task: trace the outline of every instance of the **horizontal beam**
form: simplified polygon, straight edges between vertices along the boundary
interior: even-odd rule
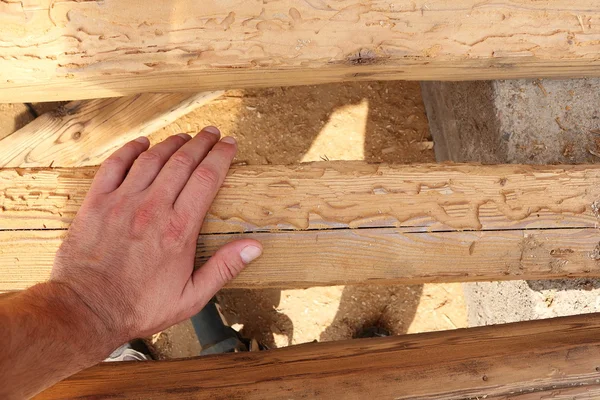
[[[247,166],[231,168],[203,226],[202,233],[215,233],[379,227],[409,227],[416,231],[435,231],[496,229],[595,228],[600,220],[600,166],[542,166],[502,165],[492,166],[449,164],[399,165],[369,164],[362,162],[321,162],[291,166]],[[32,169],[0,169],[0,229],[44,229],[67,228],[80,207],[97,168],[36,168]]]
[[[40,116],[24,127],[0,141],[0,167],[76,167],[98,165],[112,153],[127,142],[141,136],[146,136],[164,127],[184,115],[220,96],[222,92],[158,94],[145,94],[126,97],[72,102]]]
[[[600,277],[600,248],[597,229],[515,230],[493,231],[415,232],[394,228],[373,228],[261,233],[200,235],[195,266],[199,267],[224,244],[239,238],[253,238],[263,242],[264,255],[229,284],[229,288],[299,288],[315,286],[377,284],[416,284],[432,282],[457,282],[526,279],[550,279],[580,277]],[[66,232],[62,230],[35,231],[0,231],[0,292],[21,290],[48,279],[56,252]]]
[[[199,243],[196,262],[199,267],[222,245],[237,238],[252,237],[261,241],[265,248],[264,255],[232,283],[230,287],[304,287],[320,285],[378,283],[407,283],[584,277],[600,277],[600,250],[597,234],[600,181],[600,166],[438,165],[375,165],[358,162],[331,162],[284,166],[248,166],[232,168],[205,221]],[[96,168],[53,169],[0,169],[0,291],[20,290],[47,279],[55,254],[93,179]]]
[[[545,2],[504,0],[492,3],[475,0],[420,0],[404,3],[385,0],[359,4],[355,0],[287,2],[281,1],[258,2],[237,0],[211,3],[199,8],[193,0],[167,1],[149,7],[144,2],[98,1],[0,1],[0,31],[2,54],[0,58],[0,102],[67,100],[121,96],[145,92],[198,91],[231,88],[307,84],[352,80],[408,79],[427,80],[497,79],[531,77],[575,77],[600,75],[598,7],[594,0],[571,2],[553,0]]]
[[[477,399],[513,399],[526,400],[544,398],[600,398],[600,376],[598,361],[600,357],[600,315],[589,315],[423,334],[300,345],[259,352],[227,354],[175,361],[108,363],[90,368],[60,383],[41,394],[40,399],[84,398],[209,399],[219,398],[270,399],[332,399],[336,398],[359,399],[363,398],[424,400]]]

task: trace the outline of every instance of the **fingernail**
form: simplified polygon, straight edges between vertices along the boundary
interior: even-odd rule
[[[185,133],[180,133],[176,135],[182,138],[187,141],[191,139],[191,136],[189,134]]]
[[[262,254],[262,250],[258,247],[250,245],[251,246],[247,246],[241,250],[240,255],[241,258],[244,263],[247,264],[251,262],[257,258]]]
[[[217,135],[218,136],[222,135],[221,134],[220,130],[216,127],[212,126],[207,126],[202,129],[202,131]]]
[[[149,144],[149,140],[148,138],[144,136],[141,136],[133,140],[139,143],[145,144]]]
[[[236,144],[236,139],[231,136],[227,136],[220,140],[222,141],[222,142],[230,144]]]

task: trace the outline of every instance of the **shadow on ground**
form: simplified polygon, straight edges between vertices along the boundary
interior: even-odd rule
[[[362,145],[363,158],[369,162],[409,163],[434,161],[433,150],[422,150],[419,143],[430,139],[419,84],[414,82],[368,82],[302,87],[264,89],[240,93],[228,92],[226,96],[239,96],[239,105],[235,122],[223,128],[225,133],[235,136],[239,141],[238,164],[289,164],[302,162],[308,152],[322,159],[349,159],[356,154],[355,144]],[[314,340],[326,341],[352,338],[363,326],[373,324],[383,327],[393,334],[405,334],[414,317],[423,286],[382,286],[344,287],[338,306],[334,301],[330,307],[338,307],[334,318],[325,326],[305,326],[301,332],[295,332],[293,322],[280,307],[282,296],[280,290],[224,290],[218,295],[229,323],[243,324],[242,335],[254,337],[271,347],[282,346],[275,337],[285,337],[283,345]],[[363,106],[366,102],[369,107],[361,127],[343,126],[357,118],[347,106]],[[345,136],[343,129],[364,131],[363,143],[348,144],[349,135]],[[218,119],[213,113],[219,112],[217,102],[212,112],[201,110],[207,124]],[[288,299],[285,307],[300,308],[289,304],[293,299]],[[303,312],[311,311],[310,303]],[[357,140],[355,131],[351,139]],[[298,301],[312,301],[299,298]],[[308,322],[301,325],[312,325]]]
[[[239,150],[235,162],[241,164],[292,164],[308,160],[331,159],[363,159],[370,162],[409,163],[434,161],[433,150],[421,146],[421,142],[430,140],[419,84],[415,82],[384,82],[347,83],[312,86],[229,91],[222,97],[181,118],[174,123],[149,136],[154,143],[174,134],[182,132],[196,133],[205,125],[216,125],[226,134],[238,138]],[[229,323],[243,325],[242,335],[255,338],[271,347],[315,340],[325,341],[351,338],[366,325],[379,325],[394,334],[405,333],[413,320],[422,292],[422,286],[380,286],[369,285],[358,287],[313,288],[309,291],[283,291],[274,289],[256,290],[224,290],[218,295]],[[183,323],[171,328],[155,343],[158,355],[165,358],[192,356],[198,352],[191,324]],[[13,107],[11,121],[19,122],[19,126],[11,128],[10,133],[33,118],[25,105],[7,105]],[[33,109],[40,114],[56,107],[59,103],[32,104]]]

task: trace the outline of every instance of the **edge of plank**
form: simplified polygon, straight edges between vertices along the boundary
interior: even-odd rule
[[[235,239],[253,238],[263,242],[263,255],[228,284],[228,288],[301,288],[314,286],[375,284],[417,284],[433,282],[458,282],[527,279],[551,279],[581,277],[600,277],[600,246],[597,229],[516,230],[449,232],[414,232],[394,228],[352,229],[266,233],[203,235],[199,237],[195,265],[199,268],[223,245]],[[49,278],[55,254],[62,242],[65,230],[33,231],[0,231],[0,292],[22,290]]]
[[[439,400],[484,398],[489,399],[530,399],[543,394],[556,396],[579,393],[582,386],[591,399],[600,396],[600,375],[598,371],[600,314],[585,315],[441,332],[397,336],[393,337],[306,344],[259,352],[227,354],[172,361],[118,363],[99,365],[79,373],[42,393],[41,399],[90,396],[111,397],[178,398],[182,396],[199,399],[219,397],[256,399],[295,398],[319,398],[328,399],[342,397],[358,398],[435,399]]]

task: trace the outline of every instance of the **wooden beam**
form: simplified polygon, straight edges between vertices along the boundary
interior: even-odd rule
[[[286,166],[244,166],[231,168],[204,224],[203,233],[254,232],[258,231],[380,227],[409,227],[416,231],[503,229],[580,228],[597,227],[600,215],[600,166],[589,165],[573,166],[539,166],[505,165],[492,166],[449,164],[399,165],[369,164],[362,162],[325,162]],[[93,178],[96,168],[57,169],[40,168],[36,169],[0,169],[0,229],[32,229],[67,228],[78,209]]]
[[[361,399],[365,398],[426,400],[485,399],[515,399],[524,400],[546,398],[600,398],[600,343],[600,314],[579,316],[413,335],[298,345],[280,349],[258,352],[227,354],[174,361],[107,363],[90,368],[60,383],[41,394],[39,399],[86,398],[211,399],[217,398],[272,399]]]
[[[208,3],[199,8],[193,0],[167,1],[149,7],[145,2],[97,1],[67,1],[34,0],[0,2],[0,31],[2,54],[0,61],[0,102],[66,100],[120,96],[144,92],[196,91],[247,87],[310,84],[349,80],[410,79],[423,80],[461,80],[536,77],[575,77],[600,75],[599,51],[600,13],[595,0],[569,2],[554,0],[545,2],[504,0],[491,3],[474,0],[447,1],[435,0],[400,3],[390,0],[362,3],[353,0],[288,2],[278,1],[263,2],[234,0]]]
[[[232,168],[206,219],[199,242],[197,262],[198,267],[223,244],[240,237],[254,237],[264,243],[265,255],[232,283],[231,287],[303,287],[319,285],[376,283],[404,283],[580,277],[600,277],[600,247],[597,236],[600,194],[600,166],[440,165],[375,165],[358,162],[330,162],[284,166],[248,166]],[[70,223],[82,202],[97,168],[2,169],[0,175],[0,291],[20,290],[47,279],[54,256]]]
[[[583,277],[600,277],[600,248],[597,229],[518,230],[455,232],[410,232],[405,229],[388,228],[344,229],[289,232],[200,235],[195,263],[198,268],[225,243],[241,238],[255,238],[263,243],[264,255],[229,284],[229,288],[301,288],[315,286],[376,284],[416,284],[432,282],[457,282],[526,279],[549,279]],[[62,230],[38,230],[34,231],[0,231],[0,292],[21,290],[48,279],[56,252],[66,232]]]
[[[53,111],[44,114],[29,124],[0,141],[0,167],[74,167],[98,165],[114,151],[125,143],[139,136],[144,136],[160,129],[186,114],[217,97],[223,92],[145,94],[128,97],[72,102]]]

